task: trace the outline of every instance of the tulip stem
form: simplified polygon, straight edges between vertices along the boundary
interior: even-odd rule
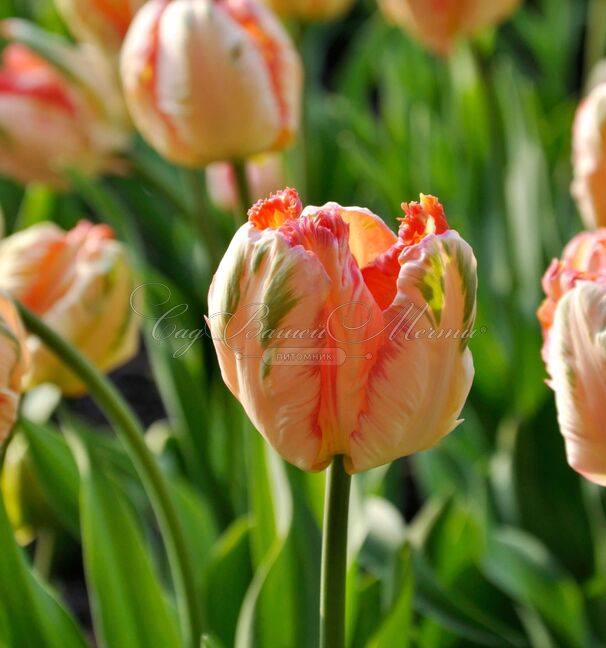
[[[320,609],[320,648],[345,648],[345,620],[348,520],[351,477],[345,470],[342,456],[336,456],[327,472],[322,551]]]
[[[242,213],[242,221],[246,220],[246,213],[253,204],[247,175],[245,162],[241,161],[234,161],[232,164],[238,193],[239,207]],[[240,224],[241,220],[237,222]]]
[[[143,428],[129,406],[109,380],[103,375],[73,346],[48,327],[41,319],[22,305],[16,303],[25,325],[30,332],[35,335],[68,367],[83,381],[107,418],[114,426],[119,437],[125,446],[134,464],[144,486],[157,519],[166,548],[177,597],[182,626],[187,646],[199,648],[202,625],[191,557],[169,488],[163,474],[145,442]]]

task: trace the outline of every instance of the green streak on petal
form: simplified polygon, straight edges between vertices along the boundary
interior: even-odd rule
[[[445,302],[444,265],[440,254],[437,251],[429,256],[430,267],[417,286],[430,309],[433,315],[437,327],[440,324]]]
[[[263,245],[259,245],[255,250],[253,254],[252,261],[252,273],[255,274],[257,273],[267,254],[269,247],[266,243]]]
[[[298,303],[299,299],[289,285],[294,277],[295,269],[293,265],[281,266],[272,277],[264,296],[264,304],[268,307],[268,311],[266,319],[263,333],[277,329],[285,317]],[[261,344],[263,348],[267,348],[271,338],[262,335]],[[281,265],[279,261],[275,264],[279,267]]]

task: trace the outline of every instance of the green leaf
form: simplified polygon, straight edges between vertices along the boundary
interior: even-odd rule
[[[255,575],[245,599],[238,625],[235,644],[237,648],[250,648],[256,645],[255,637],[261,646],[287,646],[296,644],[297,619],[295,601],[295,589],[292,546],[288,541],[293,520],[292,497],[282,460],[267,445],[260,436],[251,430],[250,492],[252,513],[254,517],[251,533],[253,563],[256,567]]]
[[[149,549],[145,543],[134,514],[123,494],[111,478],[107,466],[78,439],[74,435],[70,439],[77,461],[81,479],[81,525],[85,570],[90,593],[95,630],[100,644],[105,648],[161,648],[182,646],[176,623],[151,561]]]
[[[0,499],[0,582],[0,646],[15,648],[28,647],[61,648],[86,648],[87,644],[70,614],[65,610],[54,596],[30,569],[21,550],[16,544],[11,526],[6,515],[3,501]]]
[[[490,535],[484,567],[487,576],[518,602],[539,612],[554,631],[565,641],[567,646],[578,647],[587,645],[587,631],[585,613],[581,592],[576,584],[558,565],[540,542],[522,531],[511,528],[503,528]]]
[[[243,517],[236,520],[223,534],[213,549],[204,579],[206,587],[204,599],[206,603],[206,616],[210,632],[214,635],[226,646],[234,646],[235,634],[241,607],[252,578],[252,569],[250,561],[250,522],[248,518]]]
[[[396,645],[400,648],[408,648],[411,644],[411,638],[413,626],[413,609],[414,579],[410,549],[407,545],[403,550],[400,562],[400,569],[404,579],[399,585],[399,592],[395,605],[377,632],[368,644],[368,648],[388,648]]]

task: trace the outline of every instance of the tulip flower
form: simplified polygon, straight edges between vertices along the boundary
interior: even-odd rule
[[[0,130],[3,145],[0,149],[0,172],[23,183],[38,181],[63,188],[65,181],[62,175],[70,166],[91,177],[116,168],[116,155],[127,147],[129,139],[129,131],[119,90],[104,59],[91,48],[72,46],[56,41],[33,26],[15,19],[1,22],[0,34],[7,38],[30,42],[53,58],[52,63],[34,53],[33,49],[19,42],[10,44],[3,52],[0,67]]]
[[[73,35],[82,41],[94,43],[109,51],[118,52],[132,20],[137,12],[142,6],[145,0],[56,0],[56,4],[59,11]]]
[[[126,250],[122,244],[115,240],[109,227],[82,221],[68,233],[52,223],[40,223],[0,241],[0,286],[37,315],[51,328],[77,347],[98,369],[107,372],[124,363],[134,356],[138,349],[139,331],[138,321],[130,307],[130,299],[135,287],[133,274],[129,266]],[[67,396],[78,396],[84,392],[83,384],[34,336],[29,336],[27,343],[31,359],[31,367],[25,377],[25,387],[29,389],[41,383],[50,382],[57,384]]]
[[[25,331],[14,305],[6,294],[0,292],[0,447],[6,439],[16,419],[23,375],[26,371],[28,358],[25,343]]]
[[[432,196],[422,196],[420,204],[403,205],[406,212],[397,237],[380,218],[362,207],[342,207],[334,203],[303,209],[297,193],[290,188],[256,204],[249,212],[249,221],[238,230],[216,273],[209,294],[209,324],[225,382],[267,441],[288,461],[305,470],[322,471],[336,455],[342,455],[348,473],[366,470],[432,446],[456,426],[471,385],[474,371],[468,344],[475,318],[476,294],[476,262],[470,246],[448,227],[441,204]]]
[[[448,53],[457,39],[472,34],[482,28],[498,23],[511,15],[520,4],[519,0],[379,0],[379,5],[387,19],[409,32],[429,49],[443,55]]]
[[[251,159],[246,164],[246,174],[253,200],[257,200],[277,190],[284,185],[284,170],[281,156],[276,154],[268,154]],[[234,169],[230,163],[223,162],[209,165],[206,170],[206,174],[209,197],[216,206],[227,211],[237,209],[239,202],[238,189]]]
[[[593,228],[606,226],[606,82],[602,82],[595,87],[581,104],[577,112],[573,132],[573,158],[574,178],[572,190],[585,224],[589,228]]]
[[[318,21],[334,19],[345,13],[353,5],[353,0],[262,0],[262,2],[281,15],[287,17],[305,21]]]
[[[545,339],[543,355],[550,378],[549,384],[555,393],[560,429],[564,437],[570,466],[591,481],[606,486],[606,434],[602,419],[606,391],[606,228],[591,233],[586,232],[575,237],[564,251],[563,259],[553,261],[542,282],[547,296],[538,313]]]
[[[188,167],[198,167],[225,160],[242,160],[264,152],[282,150],[293,138],[298,127],[302,86],[302,70],[297,52],[278,20],[266,8],[249,0],[150,0],[137,15],[127,35],[122,52],[121,69],[127,103],[134,121],[144,138],[162,155],[173,162]]]

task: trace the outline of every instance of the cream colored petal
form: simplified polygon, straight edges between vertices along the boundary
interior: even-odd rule
[[[576,287],[565,295],[557,306],[554,323],[550,335],[548,370],[551,377],[551,386],[555,392],[560,428],[565,440],[569,464],[575,470],[593,482],[606,486],[606,431],[604,427],[604,419],[606,415],[606,286],[580,281]]]
[[[400,258],[401,269],[398,281],[398,295],[393,305],[385,314],[386,333],[393,338],[385,342],[369,380],[366,410],[361,417],[358,430],[351,438],[352,471],[357,472],[387,463],[398,458],[430,447],[455,428],[472,383],[474,372],[468,342],[475,319],[476,289],[476,263],[471,248],[454,232],[450,231],[443,235],[426,237],[420,244],[405,249]]]
[[[273,359],[280,350],[285,353],[313,352],[324,347],[324,341],[312,337],[312,332],[323,326],[324,307],[330,288],[330,281],[318,260],[300,247],[293,248],[276,230],[258,231],[248,223],[238,231],[218,269],[209,293],[209,322],[224,379],[229,388],[240,401],[254,425],[284,458],[303,469],[312,470],[323,468],[318,462],[322,439],[317,420],[321,394],[320,366],[296,358],[265,364],[262,354],[270,354]],[[271,331],[292,336],[281,339],[267,337]],[[309,290],[310,285],[314,286],[313,295]],[[302,336],[296,332],[308,332]]]

